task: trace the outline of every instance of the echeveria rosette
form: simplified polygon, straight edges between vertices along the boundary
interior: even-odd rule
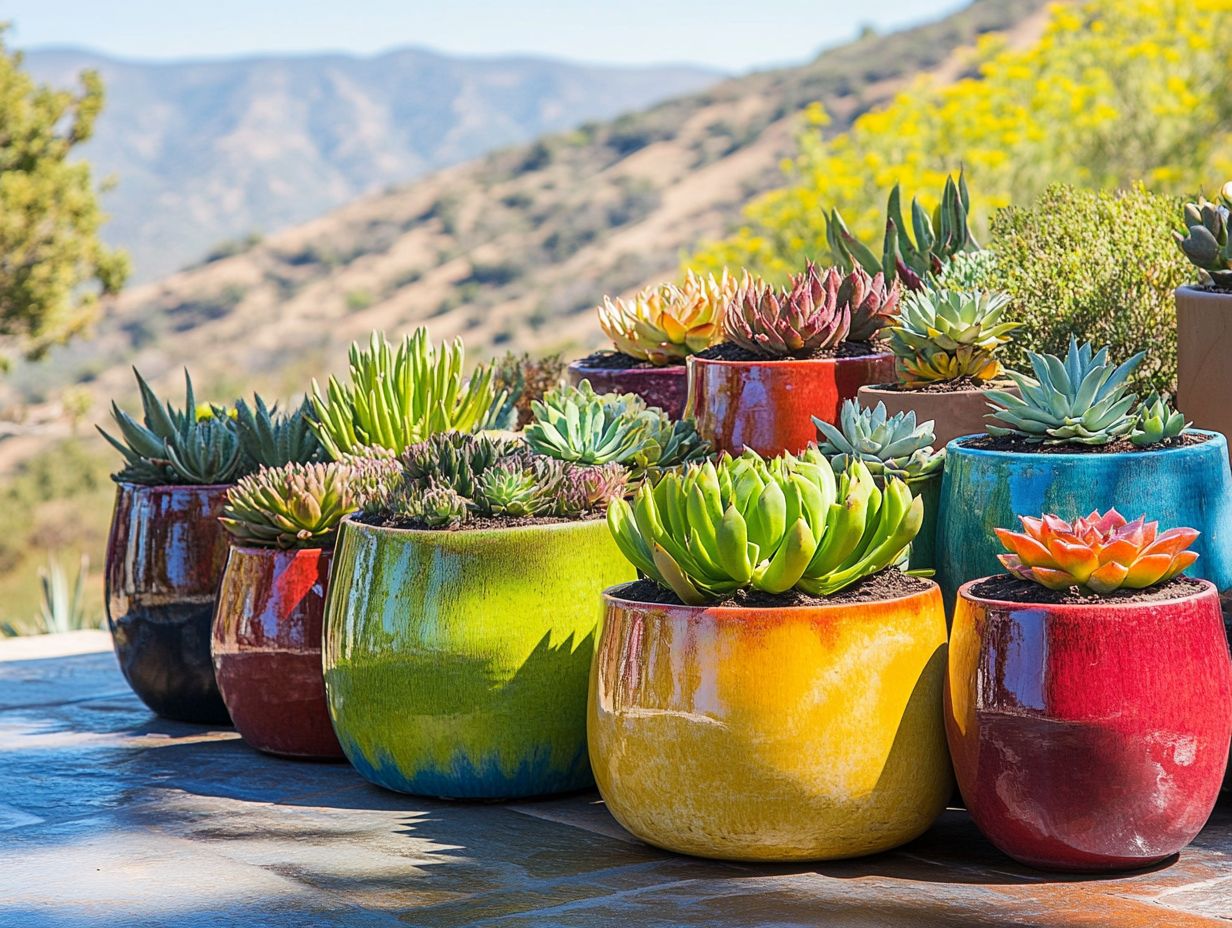
[[[1011,553],[998,556],[1005,569],[1014,576],[1054,590],[1078,589],[1096,593],[1109,593],[1119,589],[1144,589],[1164,583],[1176,577],[1196,561],[1198,554],[1188,549],[1201,533],[1185,526],[1159,533],[1157,522],[1146,522],[1143,516],[1130,523],[1113,508],[1102,514],[1096,511],[1071,523],[1053,515],[1045,515],[1039,518],[1020,516],[1023,532],[997,528],[996,535]]]
[[[1180,412],[1176,410],[1165,400],[1157,394],[1152,394],[1139,408],[1138,417],[1130,436],[1130,441],[1136,446],[1143,448],[1181,436],[1191,425]]]
[[[684,359],[713,345],[722,335],[721,321],[727,305],[735,296],[736,284],[725,270],[718,279],[712,275],[700,276],[689,270],[682,285],[666,284],[644,290],[627,299],[606,298],[598,310],[600,326],[618,352],[660,366],[682,363]]]
[[[1232,219],[1232,180],[1222,187],[1219,202],[1211,202],[1199,197],[1198,202],[1185,204],[1183,216],[1185,232],[1175,232],[1174,236],[1183,252],[1199,270],[1203,281],[1222,291],[1232,291],[1232,239],[1229,234],[1229,226]]]
[[[608,524],[621,551],[642,573],[690,605],[703,605],[724,599],[744,588],[777,595],[795,589],[814,595],[830,595],[897,562],[918,533],[923,517],[923,505],[900,479],[890,478],[881,489],[863,462],[855,461],[838,476],[822,455],[784,456],[766,461],[748,450],[742,456],[691,466],[642,485],[631,502],[614,498],[608,508]]]
[[[819,450],[831,463],[836,470],[843,470],[854,460],[863,461],[875,476],[889,476],[909,480],[918,480],[940,472],[944,463],[944,450],[935,449],[934,423],[930,420],[917,424],[915,411],[908,411],[889,416],[884,402],[872,408],[863,407],[856,398],[844,402],[837,427],[815,417],[813,421],[819,432]]]
[[[888,344],[896,359],[896,367],[900,382],[909,389],[968,377],[979,382],[992,381],[1002,373],[996,354],[1020,323],[1004,321],[1004,315],[1010,304],[1009,294],[997,292],[926,289],[908,294],[902,302],[897,323],[888,330]]]

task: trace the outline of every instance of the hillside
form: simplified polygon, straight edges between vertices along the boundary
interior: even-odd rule
[[[532,58],[462,58],[407,47],[377,56],[309,55],[157,63],[119,60],[83,50],[50,49],[27,52],[26,62],[33,76],[56,86],[72,86],[82,68],[98,69],[106,85],[107,104],[95,138],[83,149],[99,177],[114,176],[120,183],[103,198],[111,219],[104,237],[132,253],[137,281],[154,280],[254,232],[269,233],[302,222],[363,195],[478,156],[492,150],[570,128],[586,120],[609,118],[716,82],[719,74],[698,67],[603,67]]]

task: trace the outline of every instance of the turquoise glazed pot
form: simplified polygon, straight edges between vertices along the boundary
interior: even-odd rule
[[[620,554],[603,520],[466,531],[421,531],[376,527],[347,519],[341,529],[330,583],[323,660],[328,707],[338,739],[348,759],[366,779],[395,791],[445,798],[505,799],[549,794],[587,788],[594,783],[587,758],[586,715],[588,679],[601,613],[598,594],[605,587],[635,579],[635,571]]]
[[[1199,444],[1151,451],[1099,454],[1038,454],[981,450],[963,447],[970,437],[953,440],[947,447],[938,532],[938,579],[950,607],[959,586],[968,581],[1003,571],[996,556],[1004,550],[993,533],[995,527],[1018,527],[1017,516],[1050,513],[1069,519],[1114,507],[1129,519],[1144,514],[1159,521],[1162,529],[1186,525],[1202,532],[1193,548],[1200,556],[1187,574],[1212,581],[1226,601],[1232,582],[1232,488],[1226,439],[1221,433],[1194,431],[1210,439]]]

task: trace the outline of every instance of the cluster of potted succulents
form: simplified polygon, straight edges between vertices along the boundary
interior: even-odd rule
[[[633,393],[677,419],[683,416],[687,394],[685,360],[714,344],[722,337],[722,315],[735,293],[735,281],[725,272],[719,277],[699,275],[689,271],[680,285],[670,283],[646,289],[627,299],[606,297],[598,310],[598,322],[616,350],[599,351],[568,366],[569,381],[576,385],[585,379],[602,393]]]

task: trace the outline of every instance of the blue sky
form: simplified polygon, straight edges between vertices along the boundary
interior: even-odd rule
[[[604,0],[205,0],[2,0],[0,18],[14,23],[10,43],[18,47],[78,45],[129,58],[216,57],[253,53],[334,50],[369,53],[400,45],[418,45],[464,54],[533,53],[580,60],[627,63],[698,62],[732,71],[805,59],[822,47],[848,39],[865,22],[886,29],[931,18],[966,4],[956,0]]]

